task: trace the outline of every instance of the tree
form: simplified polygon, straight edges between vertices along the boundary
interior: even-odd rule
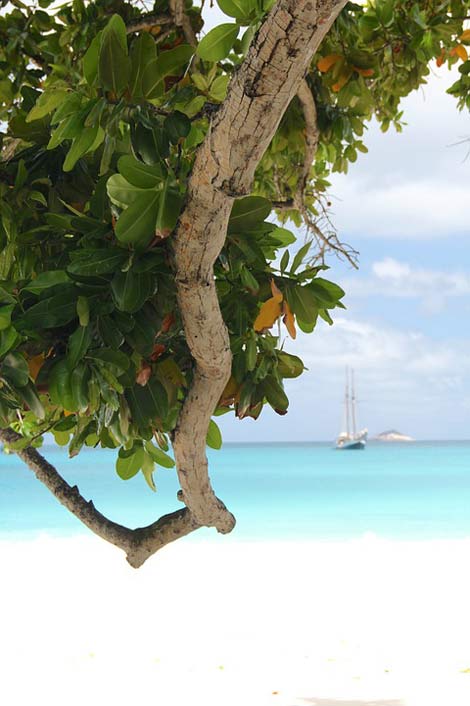
[[[375,117],[385,131],[392,125],[401,130],[400,99],[425,82],[431,63],[459,66],[460,78],[450,89],[462,107],[470,107],[470,62],[468,58],[470,0],[378,1],[361,5],[341,0],[217,0],[228,21],[203,35],[201,7],[188,0],[156,0],[151,15],[122,0],[74,1],[48,13],[49,0],[38,0],[38,8],[13,0],[14,9],[0,17],[0,118],[5,124],[0,165],[0,438],[17,453],[63,504],[97,534],[123,549],[131,566],[138,567],[160,547],[204,525],[229,533],[236,520],[210,486],[205,447],[221,447],[220,432],[212,417],[233,410],[238,417],[258,417],[266,403],[283,415],[289,406],[283,382],[304,372],[302,360],[284,350],[283,335],[314,331],[318,317],[332,324],[331,311],[342,306],[343,290],[324,277],[326,252],[333,251],[355,264],[357,252],[340,241],[328,219],[327,180],[331,171],[345,171],[367,149],[362,140],[367,122]],[[84,445],[118,449],[117,472],[125,480],[141,472],[152,490],[155,465],[175,465],[167,450],[173,445],[183,507],[147,527],[130,530],[104,517],[36,451],[47,431],[74,456]],[[275,223],[305,225],[309,237],[292,259],[288,250],[296,235]]]

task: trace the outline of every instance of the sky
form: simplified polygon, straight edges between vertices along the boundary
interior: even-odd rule
[[[286,341],[285,349],[302,357],[309,370],[298,379],[285,384],[291,402],[288,414],[282,418],[266,408],[257,422],[225,416],[219,420],[225,441],[301,441],[334,440],[341,428],[345,365],[355,368],[359,424],[368,428],[371,435],[393,428],[419,439],[469,439],[470,435],[470,159],[470,122],[468,112],[458,113],[455,100],[445,92],[455,78],[445,67],[434,70],[425,89],[415,93],[404,100],[405,131],[383,133],[373,124],[364,139],[370,151],[351,166],[348,176],[335,175],[331,186],[332,218],[342,239],[361,252],[358,272],[330,257],[328,277],[346,289],[346,311],[338,311],[332,328],[321,321],[312,335],[300,335],[296,341]]]

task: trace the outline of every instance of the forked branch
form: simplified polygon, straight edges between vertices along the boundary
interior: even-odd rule
[[[135,529],[130,529],[108,519],[95,508],[92,501],[88,501],[81,495],[77,486],[70,486],[53,466],[35,448],[28,447],[14,451],[33,472],[38,480],[45,485],[59,502],[63,505],[87,527],[98,536],[125,551],[127,560],[132,567],[138,568],[159,549],[169,543],[194,531],[200,526],[186,507],[164,516],[149,526]],[[0,440],[8,445],[19,441],[23,438],[12,429],[0,429]]]

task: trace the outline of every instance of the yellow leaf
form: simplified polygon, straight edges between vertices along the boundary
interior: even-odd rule
[[[459,38],[462,41],[470,41],[470,29],[466,29]]]
[[[271,289],[273,297],[276,301],[280,303],[283,299],[283,295],[282,293],[277,286],[274,281],[274,279],[271,279]]]
[[[442,49],[440,54],[437,58],[436,61],[437,67],[441,67],[445,62],[446,58],[446,53],[444,49]]]
[[[281,303],[274,297],[273,297],[263,303],[263,304],[255,321],[254,326],[255,331],[259,332],[272,327],[282,313]]]
[[[44,363],[45,358],[43,354],[39,354],[27,360],[29,371],[31,378],[35,381],[40,370]]]
[[[295,317],[291,310],[287,301],[283,301],[283,312],[284,314],[283,321],[292,339],[296,339]]]
[[[450,55],[454,56],[458,56],[462,61],[466,61],[468,58],[468,54],[466,49],[463,45],[459,44],[450,51]]]
[[[332,54],[324,57],[320,59],[317,63],[317,68],[323,73],[328,72],[337,62],[343,58],[341,55],[336,54]]]

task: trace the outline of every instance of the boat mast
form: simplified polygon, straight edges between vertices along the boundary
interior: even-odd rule
[[[346,424],[346,428],[347,436],[350,437],[350,419],[349,396],[349,371],[347,366],[346,368],[346,375],[345,398],[345,408]]]
[[[351,408],[352,426],[353,436],[356,436],[356,401],[354,381],[354,370],[351,370]]]

